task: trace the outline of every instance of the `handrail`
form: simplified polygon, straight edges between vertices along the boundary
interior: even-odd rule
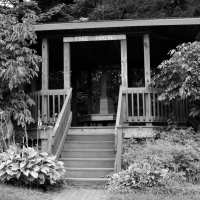
[[[56,159],[58,159],[60,155],[62,149],[66,138],[67,136],[68,130],[71,124],[72,116],[71,107],[72,89],[71,87],[68,91],[67,98],[66,98],[63,106],[56,123],[54,128],[52,132],[52,142],[51,140],[52,153],[56,155]]]
[[[116,155],[114,167],[115,168],[115,172],[120,172],[121,170],[121,164],[122,148],[122,133],[123,117],[123,101],[122,86],[120,86],[119,96],[118,103],[117,114],[115,130],[115,147]]]
[[[116,126],[121,125],[120,122],[121,122],[120,118],[121,120],[121,115],[122,101],[122,86],[120,86],[119,97],[118,102],[117,113],[116,122]]]

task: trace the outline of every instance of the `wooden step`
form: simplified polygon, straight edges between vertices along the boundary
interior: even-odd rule
[[[114,172],[114,168],[68,168],[67,166],[66,171],[66,177],[71,178],[107,178],[107,175],[111,173],[112,172]]]
[[[114,148],[112,149],[63,149],[61,153],[61,158],[115,158],[116,154],[114,150]]]
[[[105,134],[111,133],[109,134],[114,134],[115,127],[111,126],[106,126],[101,127],[70,127],[70,130],[69,128],[68,134],[84,134],[84,133],[88,134],[92,133],[90,134],[100,134],[107,133]]]
[[[113,168],[114,166],[115,158],[60,158],[59,160],[63,162],[65,167],[84,168]]]
[[[112,133],[69,133],[67,136],[67,141],[114,141],[115,137],[114,139],[114,133],[110,134]]]
[[[114,141],[66,141],[64,145],[64,149],[109,149],[114,148]]]

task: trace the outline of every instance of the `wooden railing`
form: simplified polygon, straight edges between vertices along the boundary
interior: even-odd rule
[[[60,90],[42,90],[34,92],[27,94],[35,101],[35,105],[30,108],[33,119],[37,122],[38,116],[39,113],[42,121],[42,122],[47,124],[47,123],[51,124],[55,122],[55,118],[57,113],[57,117],[61,111],[63,105],[65,100],[68,93],[68,91],[67,89],[64,89]]]
[[[50,150],[55,156],[56,154],[56,159],[58,159],[60,155],[62,149],[70,126],[71,126],[72,116],[71,107],[72,89],[69,89],[68,93],[61,111],[57,120],[54,128],[52,132],[52,143],[51,141],[52,146],[52,150]]]
[[[157,100],[158,94],[161,90],[162,89],[150,88],[123,88],[122,95],[124,99],[125,103],[124,121],[125,123],[142,122],[150,123],[155,122],[167,122],[167,119],[169,119],[169,115],[173,112],[176,121],[180,123],[186,123],[188,115],[187,102],[187,100],[173,100],[170,104],[166,104]]]
[[[174,100],[168,104],[158,101],[158,96],[162,89],[152,88],[124,88],[120,87],[119,97],[118,102],[117,116],[115,130],[115,147],[116,153],[115,166],[115,172],[121,172],[121,157],[122,153],[123,135],[123,126],[127,123],[142,123],[140,122],[150,123],[157,122],[166,123],[169,118],[169,115],[173,112],[176,121],[180,123],[186,123],[188,116],[187,101],[186,99],[178,100]]]
[[[114,166],[115,172],[120,172],[121,170],[121,164],[122,148],[123,138],[122,127],[124,119],[123,118],[123,108],[124,108],[122,92],[122,86],[120,86],[119,96],[118,101],[117,116],[116,120],[115,133],[115,145],[116,155],[115,162]]]

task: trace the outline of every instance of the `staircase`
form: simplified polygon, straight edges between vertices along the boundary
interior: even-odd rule
[[[62,151],[61,152],[61,156],[59,160],[64,162],[66,169],[66,177],[68,180],[75,181],[106,183],[108,179],[106,177],[109,173],[114,172],[114,165],[116,154],[114,147],[114,127],[74,127],[70,128]]]

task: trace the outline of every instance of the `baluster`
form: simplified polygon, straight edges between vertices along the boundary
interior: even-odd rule
[[[137,91],[137,115],[138,121],[140,121],[140,117],[139,108],[140,104],[139,103],[139,93]]]
[[[38,98],[38,92],[35,92],[35,100],[34,98],[35,103],[34,110],[35,108],[35,113],[34,120],[37,121],[38,113],[38,100],[37,102]]]
[[[143,121],[145,121],[145,112],[146,114],[145,105],[145,93],[143,91],[142,95],[143,109]]]
[[[126,98],[125,96],[126,102],[126,107],[125,105],[126,113],[126,120],[129,121],[129,114],[128,110],[129,112],[128,103],[128,98],[127,87],[125,90],[126,94],[125,92]]]
[[[43,122],[46,123],[46,119],[45,121],[46,116],[44,115],[46,115],[45,110],[46,104],[44,104],[45,98],[44,97],[44,93],[42,93],[42,110],[41,117]]]
[[[41,99],[40,95],[41,96],[39,91],[38,94],[38,110],[40,110],[40,112],[37,114],[40,115],[41,118],[41,112],[40,101],[40,97]],[[37,119],[38,121],[38,117],[37,115]]]
[[[50,119],[50,100],[49,97],[50,99],[50,94],[47,93],[47,123],[52,123]]]
[[[132,91],[131,95],[132,101],[131,100],[132,106],[132,121],[134,121],[134,93]]]
[[[160,103],[158,99],[158,95],[156,95],[157,109],[157,121],[160,121]]]
[[[61,93],[59,93],[58,96],[58,115],[60,112],[60,99]]]
[[[155,99],[155,92],[153,90],[153,111],[152,116],[153,114],[152,121],[154,120],[155,122],[156,116],[156,112]]]
[[[55,116],[55,95],[54,90],[52,95],[53,99],[53,120]]]

